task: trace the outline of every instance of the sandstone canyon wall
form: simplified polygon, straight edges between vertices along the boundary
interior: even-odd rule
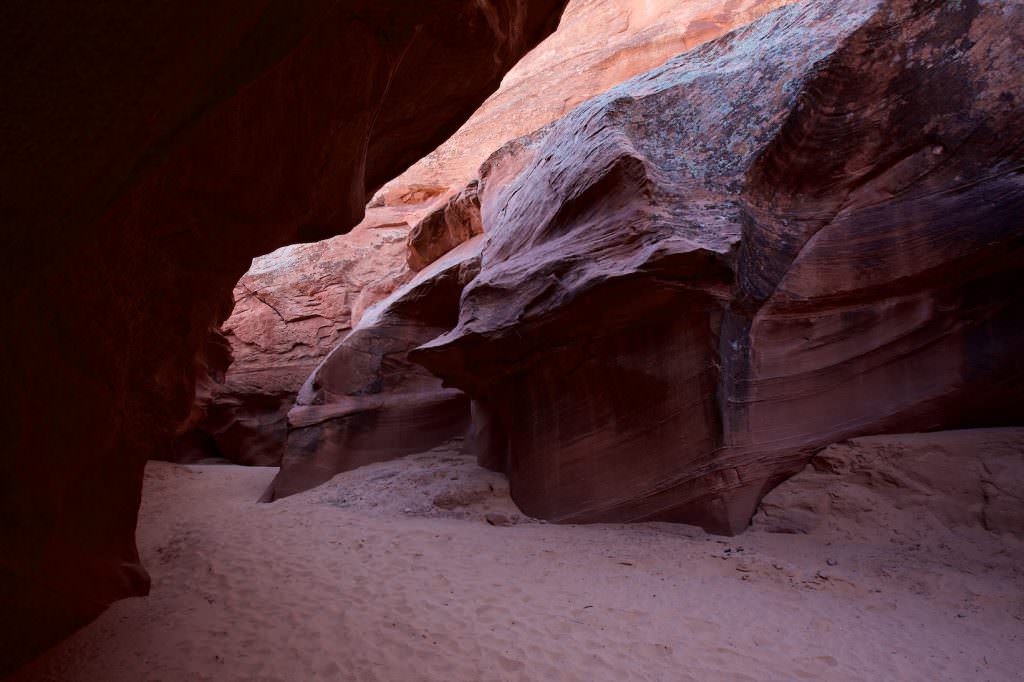
[[[457,323],[463,289],[479,272],[480,254],[487,237],[482,231],[483,216],[497,210],[490,198],[502,196],[501,190],[534,156],[540,136],[528,135],[509,143],[490,156],[467,187],[442,202],[408,234],[407,265],[416,272],[404,285],[363,312],[354,327],[305,380],[292,409],[287,412],[283,441],[265,428],[256,436],[281,448],[280,471],[263,497],[266,502],[308,489],[329,480],[334,474],[369,464],[423,451],[472,432],[471,404],[464,392],[442,386],[441,380],[410,360],[407,353],[452,328]]]
[[[794,0],[570,0],[556,32],[522,59],[504,78],[501,86],[450,139],[383,188],[381,197],[404,193],[409,186],[440,186],[458,190],[475,177],[479,166],[488,156],[510,140],[532,132],[561,117],[586,100],[666,61],[670,58],[746,24]]]
[[[234,309],[221,328],[232,356],[221,375],[203,380],[197,390],[194,418],[182,426],[182,434],[159,456],[176,461],[192,461],[221,456],[239,464],[279,465],[287,432],[286,416],[302,383],[318,363],[355,325],[367,307],[412,276],[406,264],[408,225],[405,221],[430,203],[389,207],[370,207],[363,221],[344,236],[318,242],[288,246],[253,260],[251,267],[234,288]]]
[[[501,210],[482,213],[487,238],[478,275],[463,292],[458,326],[409,356],[472,397],[480,462],[508,472],[513,498],[530,515],[561,522],[668,520],[700,524],[719,533],[745,529],[761,496],[829,443],[866,434],[1019,423],[1024,419],[1024,306],[1020,298],[1024,273],[1024,83],[1021,70],[1024,5],[1012,0],[954,3],[896,0],[851,3],[817,0],[789,6],[596,97],[548,127],[525,169],[489,201]]]
[[[312,0],[305,2],[216,0],[199,5],[114,3],[9,3],[0,12],[2,28],[0,206],[6,264],[0,275],[8,303],[2,357],[5,446],[0,471],[0,608],[3,612],[0,672],[99,613],[111,600],[147,592],[149,582],[132,541],[144,462],[190,414],[197,364],[216,377],[223,360],[203,357],[206,348],[221,352],[208,335],[231,310],[230,292],[253,258],[290,242],[330,237],[360,222],[368,195],[450,135],[497,85],[510,66],[555,27],[562,0],[444,0],[422,4],[389,0]]]
[[[268,500],[305,490],[328,480],[335,474],[367,464],[427,450],[464,435],[470,423],[469,399],[459,390],[441,387],[441,380],[407,359],[407,352],[448,330],[458,321],[460,295],[466,283],[478,273],[482,235],[463,243],[419,272],[415,278],[366,312],[357,326],[323,361],[308,378],[288,415],[289,431],[280,471],[267,495]]]
[[[349,234],[315,245],[296,245],[256,261],[234,290],[235,308],[223,327],[235,359],[220,382],[206,382],[191,428],[167,457],[181,461],[217,455],[245,464],[277,464],[285,450],[288,411],[299,387],[321,359],[358,325],[361,312],[409,280],[413,274],[483,228],[473,223],[474,209],[465,214],[460,207],[478,201],[473,188],[482,162],[508,141],[530,133],[559,118],[581,102],[688,49],[724,33],[784,4],[786,0],[571,0],[556,31],[508,72],[500,87],[450,139],[384,187],[370,203],[364,221]],[[408,251],[397,241],[408,236]]]

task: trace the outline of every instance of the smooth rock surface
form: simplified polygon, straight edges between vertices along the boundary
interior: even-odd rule
[[[1024,6],[1014,1],[940,4],[902,0],[855,3],[819,0],[786,7],[588,101],[545,130],[529,164],[488,202],[501,209],[483,215],[488,237],[478,277],[465,288],[458,327],[409,355],[473,398],[481,462],[509,473],[513,497],[528,515],[561,522],[673,520],[729,534],[745,529],[761,496],[829,443],[871,433],[1021,423],[1024,418],[1024,305],[1020,297],[1024,267],[1024,108],[1020,65]]]
[[[498,85],[506,70],[553,29],[564,3],[559,0],[444,0],[424,4],[387,0],[313,0],[306,2],[217,0],[184,7],[176,3],[8,3],[0,13],[0,91],[5,94],[0,113],[0,210],[5,267],[0,272],[8,322],[0,349],[6,442],[0,463],[0,609],[4,614],[0,672],[95,616],[113,600],[148,591],[133,539],[144,464],[191,414],[196,374],[209,332],[230,313],[231,290],[255,257],[291,242],[320,239],[346,231],[361,220],[368,195],[449,136]]]

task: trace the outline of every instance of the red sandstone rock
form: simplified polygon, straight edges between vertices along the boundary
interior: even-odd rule
[[[460,295],[465,283],[477,274],[482,236],[478,236],[423,269],[414,279],[366,312],[359,325],[328,355],[306,381],[289,416],[290,429],[281,469],[265,499],[273,499],[306,490],[330,479],[335,473],[431,448],[464,434],[469,422],[469,400],[461,391],[442,388],[440,380],[419,366],[408,361],[407,352],[452,327],[457,322]]]
[[[334,238],[325,246],[292,246],[277,253],[273,266],[258,260],[235,291],[236,308],[225,325],[236,361],[204,407],[203,433],[187,433],[188,441],[217,447],[199,456],[221,455],[240,463],[277,464],[284,449],[285,417],[296,389],[318,362],[353,326],[364,309],[388,294],[422,268],[481,230],[474,177],[489,154],[511,139],[528,134],[559,117],[584,100],[691,47],[784,4],[783,0],[709,0],[681,3],[674,0],[572,0],[557,31],[508,74],[501,87],[450,140],[380,191],[371,202],[365,221],[350,234]],[[361,232],[373,234],[379,229],[390,238],[403,230],[410,233],[408,255],[395,244],[378,240],[371,251],[349,244]],[[507,178],[495,178],[498,183],[515,176],[503,153],[485,163],[485,174],[500,162]],[[257,294],[282,311],[280,315],[261,303]],[[344,264],[331,273],[334,259]],[[518,154],[524,145],[512,145]]]
[[[480,200],[478,194],[479,183],[473,180],[464,189],[418,223],[410,232],[407,239],[408,249],[407,264],[412,271],[419,271],[460,244],[483,232],[480,216]]]
[[[515,501],[530,515],[562,522],[660,520],[685,521],[730,534],[745,528],[763,492],[804,465],[811,452],[833,442],[869,433],[1018,422],[1024,418],[1021,277],[1024,267],[1024,184],[1020,179],[1024,133],[1020,60],[1024,11],[1018,2],[932,4],[906,0],[855,3],[819,0],[785,8],[589,101],[549,127],[522,173],[487,200],[501,210],[483,211],[488,240],[479,275],[464,291],[458,327],[409,355],[472,397],[482,462],[507,471]]]
[[[448,137],[496,86],[507,69],[555,26],[561,0],[446,0],[421,4],[388,0],[315,0],[303,3],[215,0],[197,5],[116,3],[17,3],[4,9],[2,26],[0,211],[4,223],[3,250],[9,259],[0,276],[12,329],[2,334],[5,446],[0,484],[0,609],[4,614],[0,669],[5,669],[92,616],[116,598],[145,593],[149,582],[138,561],[133,535],[144,461],[188,417],[194,394],[195,364],[210,326],[224,320],[223,303],[253,257],[291,242],[329,237],[360,222],[368,194]]]
[[[481,224],[481,213],[496,209],[488,197],[499,193],[532,159],[540,137],[532,134],[507,144],[489,157],[467,189],[439,205],[421,224],[431,224],[413,239],[432,260],[409,282],[367,311],[353,331],[327,356],[306,381],[288,417],[287,446],[269,429],[264,430],[264,442],[281,443],[281,470],[263,499],[268,501],[306,490],[329,480],[336,473],[409,454],[469,434],[471,444],[481,437],[478,427],[471,429],[471,404],[463,392],[442,387],[441,380],[407,359],[408,351],[450,329],[457,323],[461,293],[466,283],[479,272],[479,256],[485,237],[467,226]],[[293,271],[287,281],[297,281]],[[447,240],[445,249],[436,247]]]
[[[234,288],[235,307],[223,328],[235,360],[219,383],[211,384],[206,396],[196,394],[201,416],[178,441],[177,462],[207,457],[224,457],[239,464],[279,466],[287,434],[287,414],[301,385],[322,358],[351,330],[367,307],[388,294],[412,275],[404,263],[409,225],[403,221],[431,208],[430,204],[369,207],[363,222],[343,237],[315,243],[290,246],[254,260],[251,268]]]
[[[450,139],[385,186],[385,193],[400,192],[407,186],[442,186],[456,191],[474,179],[481,163],[495,150],[514,138],[526,135],[558,119],[584,101],[679,54],[724,34],[794,0],[576,0],[569,1],[557,31],[520,61],[504,78],[501,86]]]
[[[981,530],[1024,537],[1024,428],[1002,428],[861,437],[832,445],[817,453],[805,469],[770,492],[762,501],[753,525],[771,532],[790,533],[838,532],[853,541],[889,540],[911,544],[922,536],[948,532],[969,533]]]

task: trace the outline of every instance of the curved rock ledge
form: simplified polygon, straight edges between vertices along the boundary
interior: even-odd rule
[[[416,277],[383,301],[370,308],[357,326],[322,362],[308,378],[288,416],[289,428],[281,469],[264,499],[268,501],[306,490],[324,482],[340,472],[431,448],[464,435],[469,424],[469,398],[459,390],[443,388],[439,379],[407,359],[407,352],[455,325],[462,288],[479,270],[479,253],[484,238],[478,235],[420,271]]]
[[[478,277],[465,288],[457,327],[409,355],[473,398],[482,462],[508,472],[514,499],[530,515],[561,522],[672,520],[699,524],[714,532],[735,533],[746,527],[761,496],[828,444],[864,434],[1017,423],[1024,417],[1023,304],[1019,296],[1024,268],[1024,115],[1020,55],[1024,10],[1018,2],[936,3],[895,0],[854,3],[817,0],[789,6],[594,98],[548,128],[530,164],[493,199],[500,210],[484,216],[488,237]]]

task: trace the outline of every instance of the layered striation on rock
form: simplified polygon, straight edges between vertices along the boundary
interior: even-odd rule
[[[348,321],[350,304],[355,314],[388,295],[415,273],[483,229],[479,216],[478,167],[498,148],[555,120],[581,102],[698,44],[721,34],[785,3],[781,0],[704,0],[682,3],[671,0],[571,0],[555,33],[524,58],[504,79],[502,87],[478,109],[458,133],[381,190],[370,203],[365,221],[350,234],[332,238],[325,246],[287,246],[269,262],[259,258],[235,291],[235,309],[225,327],[236,361],[201,409],[208,418],[181,439],[176,459],[218,456],[249,464],[277,464],[284,449],[285,417],[296,390],[316,364],[359,320]],[[365,242],[349,243],[362,232],[380,236],[367,251]],[[390,241],[400,233],[408,234],[408,252]],[[280,314],[261,304],[261,299],[271,303]]]
[[[364,221],[340,238],[285,247],[255,260],[233,290],[235,305],[222,330],[234,360],[218,380],[203,382],[193,410],[200,414],[177,440],[168,458],[177,461],[192,461],[209,457],[221,457],[244,465],[279,466],[287,437],[287,414],[301,385],[324,356],[346,336],[368,307],[389,294],[412,276],[405,263],[410,218],[428,211],[438,196],[423,190],[399,205],[368,207]]]
[[[480,215],[479,181],[474,180],[439,208],[429,214],[410,231],[407,238],[408,253],[407,264],[410,269],[418,272],[464,242],[484,232]]]
[[[431,448],[464,435],[469,422],[469,399],[459,390],[442,387],[441,380],[407,359],[407,352],[450,328],[457,322],[461,289],[478,273],[482,235],[462,244],[418,273],[414,279],[368,310],[354,330],[322,361],[305,383],[288,417],[290,427],[281,469],[265,499],[270,500],[306,490],[330,479],[335,473]]]
[[[745,529],[761,496],[829,443],[871,433],[1021,423],[1024,313],[1019,296],[1024,262],[1024,109],[1020,62],[1024,8],[1018,2],[936,3],[895,0],[856,3],[818,0],[789,6],[592,99],[544,130],[529,163],[492,200],[501,209],[483,214],[489,239],[481,258],[481,273],[464,291],[457,327],[409,355],[471,397],[481,462],[508,472],[514,499],[530,515],[561,522],[666,520],[696,523],[719,533]]]
[[[349,229],[361,220],[367,196],[446,138],[494,90],[509,67],[555,27],[562,0],[446,0],[428,3],[371,0],[316,0],[300,3],[214,1],[188,8],[167,4],[17,3],[3,9],[0,125],[3,153],[0,169],[3,252],[12,256],[0,275],[12,328],[2,335],[5,446],[0,484],[0,605],[5,615],[0,670],[8,668],[121,597],[145,593],[149,585],[132,541],[144,462],[190,414],[198,358],[202,358],[210,329],[228,316],[231,289],[255,257],[291,242],[324,238]]]
[[[501,86],[450,139],[385,186],[384,193],[403,192],[408,185],[440,185],[457,190],[473,180],[480,164],[494,151],[512,139],[531,133],[565,115],[579,104],[690,49],[748,23],[792,0],[569,0],[557,31],[521,60],[504,78]]]
[[[482,431],[469,399],[463,391],[443,387],[440,379],[409,359],[408,352],[450,330],[458,321],[461,295],[465,285],[479,273],[481,251],[487,239],[480,228],[497,211],[505,188],[535,156],[542,134],[531,134],[512,141],[491,155],[478,170],[477,176],[463,191],[437,203],[409,237],[409,260],[419,256],[426,260],[409,281],[361,315],[356,326],[309,375],[287,416],[286,443],[281,442],[280,472],[262,499],[269,501],[315,487],[336,474],[375,462],[385,461],[468,436],[464,450],[474,454]],[[268,432],[265,442],[277,441]]]

